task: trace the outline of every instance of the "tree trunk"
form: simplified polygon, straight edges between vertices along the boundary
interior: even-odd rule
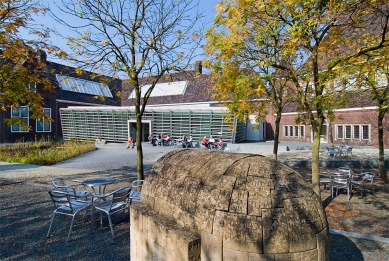
[[[379,112],[378,119],[378,133],[379,153],[379,175],[381,178],[385,178],[386,177],[385,164],[384,145],[384,137],[383,124],[384,112],[383,114],[380,110]]]
[[[331,120],[327,121],[329,122],[328,129],[329,127],[330,142],[331,146],[334,146],[333,132],[332,129],[332,122]]]
[[[136,124],[137,128],[136,133],[136,139],[137,159],[137,178],[138,180],[142,180],[144,179],[143,162],[142,140],[142,130],[141,115],[137,115],[136,118]]]
[[[279,137],[280,133],[280,129],[281,113],[277,113],[275,124],[275,134],[274,138],[273,153],[273,159],[276,160],[277,160],[278,151]]]
[[[321,198],[320,185],[320,173],[319,164],[320,136],[320,132],[322,124],[319,124],[319,125],[318,129],[314,128],[314,138],[312,146],[312,188],[317,195]]]

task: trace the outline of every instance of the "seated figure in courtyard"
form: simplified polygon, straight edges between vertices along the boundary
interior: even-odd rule
[[[209,149],[209,144],[207,139],[205,135],[201,142],[201,144],[205,146],[206,149]]]
[[[193,143],[193,138],[191,134],[187,140],[187,147],[193,147],[192,141]]]
[[[169,145],[171,139],[169,134],[168,133],[164,139],[163,143],[165,143],[162,145]]]
[[[213,149],[215,146],[215,140],[212,136],[211,134],[208,141],[208,149]]]
[[[216,144],[219,149],[223,147],[223,140],[221,136],[219,140]]]
[[[185,148],[187,147],[187,139],[186,135],[184,135],[181,140],[182,147]]]
[[[128,149],[130,146],[132,150],[133,149],[135,145],[135,142],[133,138],[131,136],[128,141],[126,149]]]

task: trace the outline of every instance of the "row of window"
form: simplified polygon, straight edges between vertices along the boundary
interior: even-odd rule
[[[336,125],[336,139],[339,140],[370,140],[370,125],[365,125],[357,124],[355,125]],[[303,138],[305,134],[305,129],[303,125],[298,126],[294,126],[284,125],[284,137],[297,138]]]
[[[341,139],[350,140],[370,140],[370,125],[336,125],[336,136],[338,140],[343,140]]]
[[[305,135],[305,127],[304,125],[296,126],[292,126],[284,125],[284,137],[299,138],[303,138]]]
[[[24,119],[27,126],[29,126],[29,110],[28,106],[22,106],[20,107],[11,109],[11,116],[12,118],[16,117]],[[37,119],[36,122],[36,132],[51,132],[51,122],[44,119]],[[22,128],[21,124],[14,124],[12,125],[11,126],[11,132],[28,132],[28,129]],[[51,116],[51,109],[49,108],[44,108],[43,110],[50,118]]]

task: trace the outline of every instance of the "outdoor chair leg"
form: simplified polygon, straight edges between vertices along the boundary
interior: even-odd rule
[[[50,224],[46,238],[47,237],[51,236],[50,235],[50,233],[54,219],[56,211],[55,210],[51,218]]]
[[[374,199],[375,197],[375,192],[372,186],[371,187],[372,192],[373,194]]]
[[[70,236],[74,222],[75,216],[75,214],[72,218],[71,224],[70,227],[68,234],[67,241],[69,241]]]
[[[102,228],[102,222],[103,224],[102,219],[102,213],[100,210],[100,228]]]
[[[112,222],[111,218],[109,214],[107,214],[110,228],[113,239],[115,237],[113,229]]]

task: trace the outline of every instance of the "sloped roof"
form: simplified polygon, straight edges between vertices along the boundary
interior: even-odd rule
[[[362,92],[354,91],[356,92],[352,92],[348,93],[347,99],[345,102],[344,106],[340,106],[336,108],[334,108],[334,110],[338,109],[355,108],[362,108],[376,106],[376,102],[375,102],[367,95]],[[283,110],[282,113],[293,113],[297,112],[297,108],[298,104],[296,103],[289,103],[285,105]]]
[[[207,74],[196,74],[192,71],[190,72],[184,72],[169,74],[162,78],[158,83],[166,89],[162,91],[167,92],[170,86],[172,89],[169,95],[151,95],[147,103],[148,105],[167,104],[188,103],[217,102],[217,100],[212,97],[213,92],[212,88],[211,75]],[[133,106],[135,103],[134,96],[130,96],[133,88],[128,83],[128,81],[123,81],[122,92],[122,106]],[[152,79],[149,76],[144,78],[140,79],[140,86],[149,85]],[[185,82],[186,84],[185,88],[181,88],[182,93],[172,90],[178,86],[176,86],[178,82]]]

